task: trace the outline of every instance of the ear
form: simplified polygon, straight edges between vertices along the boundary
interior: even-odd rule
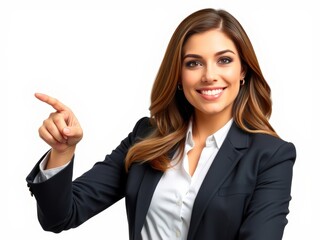
[[[244,79],[246,75],[247,71],[247,65],[246,64],[242,64],[241,77],[241,79]]]

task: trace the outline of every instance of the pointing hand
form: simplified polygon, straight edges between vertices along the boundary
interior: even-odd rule
[[[56,111],[51,113],[47,119],[43,121],[42,125],[39,129],[39,134],[41,138],[57,152],[63,153],[63,152],[67,151],[70,147],[74,149],[77,143],[81,140],[83,136],[83,132],[81,127],[77,119],[71,110],[66,106],[58,100],[50,96],[36,92],[35,97],[41,101],[46,103],[54,108]]]

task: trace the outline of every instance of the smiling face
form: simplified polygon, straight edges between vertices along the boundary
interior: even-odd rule
[[[222,32],[217,29],[213,29],[205,32],[192,35],[187,41],[183,48],[182,71],[182,77],[181,82],[184,94],[186,98],[195,109],[195,116],[198,118],[202,116],[211,116],[218,117],[227,121],[232,118],[232,109],[233,103],[237,96],[240,88],[240,80],[244,78],[244,73],[242,70],[240,58],[236,47],[230,38]]]

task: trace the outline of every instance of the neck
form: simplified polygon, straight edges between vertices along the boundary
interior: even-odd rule
[[[223,127],[232,117],[231,115],[222,117],[220,116],[203,114],[201,113],[196,113],[194,114],[193,125],[193,137],[205,141],[207,137],[213,134]]]

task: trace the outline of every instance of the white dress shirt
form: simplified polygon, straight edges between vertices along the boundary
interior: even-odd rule
[[[48,157],[50,152],[48,152],[44,159],[40,162],[39,167],[40,170],[36,177],[35,176],[34,183],[39,183],[43,182],[47,180],[59,172],[67,166],[70,162],[70,161],[67,163],[61,166],[54,168],[49,169],[45,169],[46,164],[47,166]]]
[[[195,171],[192,177],[189,173],[188,153],[194,146],[194,142],[192,136],[192,122],[190,122],[187,134],[185,146],[185,150],[182,157],[182,161],[177,160],[178,153],[176,153],[171,163],[172,167],[165,172],[159,182],[155,190],[146,218],[141,234],[143,240],[158,239],[168,239],[172,240],[177,239],[186,240],[188,232],[194,201],[205,177],[233,122],[231,119],[225,126],[212,135],[207,138],[205,147],[203,149]]]
[[[207,137],[205,146],[203,149],[193,176],[189,175],[189,165],[187,153],[194,147],[194,142],[192,136],[192,120],[189,124],[185,145],[185,150],[182,157],[182,162],[176,157],[180,154],[176,152],[171,163],[171,167],[164,173],[157,186],[153,195],[143,228],[141,234],[143,240],[156,240],[160,239],[165,240],[172,240],[177,239],[182,240],[186,240],[190,223],[193,204],[202,183],[217,153],[226,137],[229,130],[233,122],[232,118],[228,123],[214,134]],[[43,182],[56,174],[69,164],[56,168],[44,170],[47,160],[47,156],[40,164],[40,172],[33,182]]]

